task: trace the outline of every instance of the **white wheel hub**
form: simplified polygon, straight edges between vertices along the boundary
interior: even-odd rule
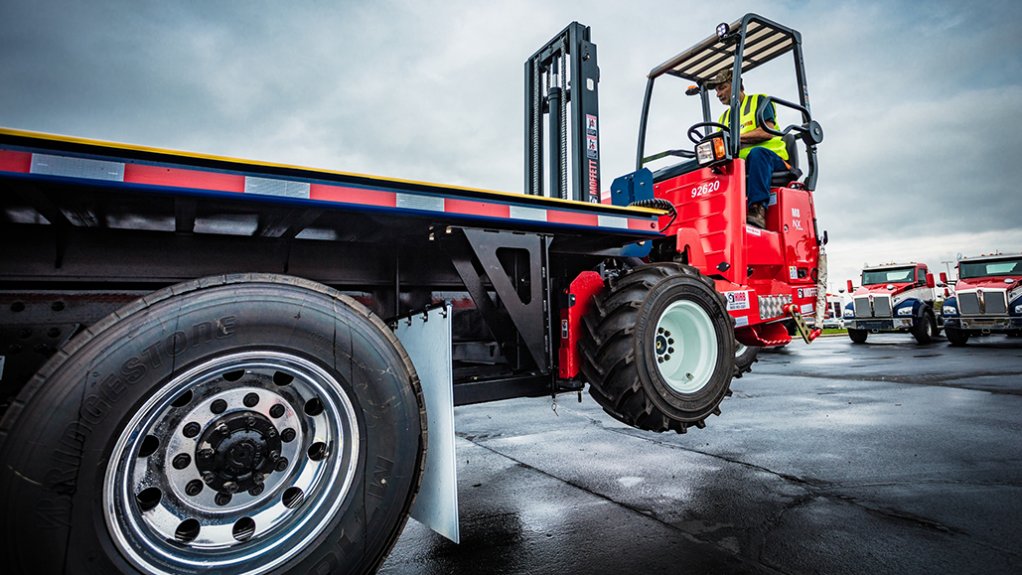
[[[695,302],[687,300],[680,300],[669,305],[660,316],[653,337],[655,359],[660,373],[672,390],[685,394],[695,393],[707,385],[710,381],[715,371],[718,349],[713,322],[705,310]]]

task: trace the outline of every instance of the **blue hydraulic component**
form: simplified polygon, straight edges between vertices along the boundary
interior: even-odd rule
[[[628,206],[638,201],[653,199],[653,176],[651,171],[645,167],[635,172],[617,178],[612,182],[611,193],[612,204],[616,206]]]
[[[653,176],[651,171],[645,167],[637,171],[617,178],[612,182],[611,191],[612,204],[618,206],[628,206],[640,201],[653,200]],[[623,247],[621,253],[622,257],[646,257],[650,252],[652,245],[652,241],[646,240]]]

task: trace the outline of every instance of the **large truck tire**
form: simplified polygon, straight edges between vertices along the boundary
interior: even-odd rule
[[[869,331],[850,328],[846,331],[851,341],[855,344],[861,344],[865,343],[868,337]]]
[[[410,359],[388,328],[361,304],[323,285],[292,277],[256,273],[195,280],[150,294],[85,330],[50,359],[26,386],[0,422],[0,554],[7,574],[363,574],[374,572],[400,533],[421,475],[426,437],[422,392]]]
[[[926,309],[923,314],[912,328],[911,332],[917,343],[923,345],[931,343],[936,332],[936,321],[932,312]]]
[[[752,364],[758,361],[758,354],[762,348],[758,346],[747,346],[736,341],[735,346],[735,355],[734,378],[741,378],[743,374],[751,371]]]
[[[958,328],[950,327],[945,327],[945,334],[951,346],[957,346],[955,347],[965,346],[970,337],[970,332]]]
[[[582,370],[590,385],[590,393],[609,415],[633,427],[658,432],[671,430],[683,434],[690,426],[705,427],[704,421],[710,414],[719,415],[719,404],[729,395],[735,360],[733,323],[722,297],[715,291],[713,283],[694,268],[674,263],[655,263],[634,268],[610,282],[608,288],[596,296],[589,312],[584,318],[583,357]]]

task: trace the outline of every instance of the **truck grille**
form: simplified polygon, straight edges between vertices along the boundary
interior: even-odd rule
[[[859,318],[870,317],[872,316],[872,311],[867,297],[858,297],[854,299],[854,305],[855,317]]]
[[[875,317],[892,317],[892,311],[891,298],[887,296],[879,296],[874,298],[874,313]]]
[[[1003,290],[978,290],[973,292],[963,292],[958,294],[959,310],[962,315],[1007,315],[1007,305],[1006,292]],[[982,298],[979,296],[982,292]]]
[[[868,295],[854,298],[854,309],[856,318],[885,317],[892,317],[892,312],[891,299],[888,295],[873,296],[873,303],[871,307]]]

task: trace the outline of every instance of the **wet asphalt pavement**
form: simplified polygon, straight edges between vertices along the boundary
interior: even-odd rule
[[[722,415],[685,435],[661,435],[634,430],[608,417],[589,397],[559,396],[556,416],[548,399],[522,399],[456,408],[462,544],[456,546],[411,520],[380,572],[389,575],[451,574],[782,573],[1022,573],[1022,339],[993,336],[971,340],[966,348],[951,348],[945,340],[919,347],[909,335],[871,335],[867,345],[853,345],[844,337],[823,338],[809,346],[796,342],[780,351],[761,354],[753,372],[731,384],[735,395],[722,403]]]

